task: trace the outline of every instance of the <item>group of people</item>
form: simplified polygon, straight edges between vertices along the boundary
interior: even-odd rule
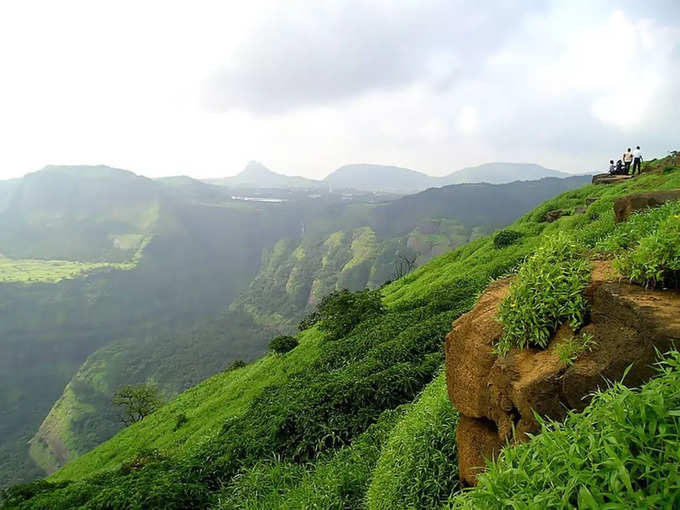
[[[609,173],[612,175],[629,175],[632,164],[632,175],[635,175],[636,169],[639,176],[641,169],[642,156],[640,146],[637,146],[635,150],[628,148],[620,160],[618,160],[615,165],[614,160],[610,160]]]

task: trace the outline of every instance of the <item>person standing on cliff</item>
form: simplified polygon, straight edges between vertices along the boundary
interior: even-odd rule
[[[630,147],[629,149],[628,147],[627,152],[626,151],[623,155],[623,160],[625,169],[625,173],[627,176],[630,172],[630,170],[631,164],[633,160],[633,155]]]
[[[637,168],[638,175],[640,175],[641,169],[642,156],[640,148],[640,146],[637,146],[635,150],[632,152],[633,156],[633,160],[632,175],[635,175],[636,169]]]

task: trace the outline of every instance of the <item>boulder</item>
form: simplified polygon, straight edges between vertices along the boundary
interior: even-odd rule
[[[579,206],[574,209],[574,214],[585,214],[586,210],[586,207],[584,206]]]
[[[500,301],[508,295],[511,278],[501,279],[490,286],[472,310],[455,321],[446,339],[446,364],[448,395],[463,416],[460,422],[466,424],[457,434],[459,452],[460,476],[465,484],[474,484],[483,462],[475,466],[475,462],[488,457],[506,442],[523,442],[540,429],[533,412],[552,419],[562,419],[570,409],[582,410],[587,404],[589,395],[597,389],[606,387],[608,381],[620,380],[630,365],[625,382],[633,386],[641,384],[655,374],[652,365],[657,358],[657,351],[664,352],[680,340],[680,293],[668,291],[650,291],[634,285],[618,281],[609,261],[596,261],[586,295],[590,305],[590,321],[577,335],[590,334],[597,342],[570,365],[564,364],[557,353],[557,347],[575,334],[567,325],[560,327],[545,349],[512,349],[504,358],[493,355],[493,346],[502,334],[502,327],[494,320]]]
[[[587,207],[588,206],[592,204],[598,200],[598,198],[594,197],[588,197],[585,199],[585,203]]]
[[[613,175],[606,173],[604,174],[598,174],[593,176],[592,180],[592,184],[612,184],[624,181],[632,178],[634,176],[628,175]]]
[[[618,223],[626,220],[633,212],[662,205],[669,201],[680,200],[680,189],[672,190],[648,192],[633,194],[618,198],[614,201],[615,222]]]
[[[560,209],[555,209],[557,210],[552,210],[547,212],[545,217],[545,221],[549,223],[551,223],[555,221],[562,216],[566,214],[564,210]]]

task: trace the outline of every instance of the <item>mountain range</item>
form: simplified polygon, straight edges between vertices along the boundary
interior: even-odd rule
[[[575,174],[549,169],[533,163],[515,163],[495,162],[464,168],[442,177],[434,177],[421,172],[402,167],[372,164],[352,164],[343,166],[330,173],[323,181],[294,176],[289,176],[274,172],[258,162],[250,161],[242,172],[234,176],[220,179],[208,179],[204,182],[235,188],[269,189],[274,188],[291,188],[353,190],[375,192],[387,192],[404,194],[454,184],[483,182],[493,184],[499,184],[517,181],[540,179],[546,177],[568,177]]]

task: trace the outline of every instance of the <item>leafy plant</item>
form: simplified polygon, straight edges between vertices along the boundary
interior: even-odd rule
[[[334,292],[324,297],[314,312],[307,317],[300,323],[299,328],[303,330],[318,324],[319,330],[326,334],[328,339],[337,339],[349,333],[361,322],[386,313],[382,301],[380,290],[364,290],[356,292],[350,292],[347,288]]]
[[[225,370],[226,371],[232,371],[247,366],[247,363],[242,360],[238,359],[233,361],[229,364]]]
[[[177,415],[177,417],[176,422],[174,430],[176,431],[189,421],[185,413],[181,413]]]
[[[551,336],[562,323],[569,321],[574,330],[580,326],[583,320],[587,305],[583,292],[588,282],[590,272],[589,265],[585,259],[583,247],[568,235],[562,232],[549,238],[521,267],[516,279],[511,285],[509,297],[502,302],[499,308],[498,319],[504,326],[503,336],[495,347],[499,354],[506,354],[512,346],[523,348],[530,346],[543,347],[547,346]]]
[[[572,365],[581,353],[591,349],[596,343],[591,335],[587,333],[583,333],[582,337],[576,337],[572,336],[556,346],[556,351],[562,363],[569,366]]]
[[[641,239],[636,247],[619,255],[615,260],[614,265],[620,272],[631,280],[647,287],[662,287],[680,289],[680,213],[669,216],[659,224],[658,228]]]
[[[571,412],[564,423],[542,422],[540,433],[529,442],[504,449],[497,460],[489,465],[487,471],[478,477],[478,484],[475,488],[452,496],[448,509],[482,509],[530,508],[534,509],[571,508],[597,509],[604,508],[680,508],[680,495],[678,465],[680,459],[680,353],[672,351],[660,367],[658,376],[639,389],[629,389],[619,382],[606,391],[596,395],[583,413]]]
[[[514,230],[504,229],[506,230],[501,230],[494,235],[493,239],[494,247],[500,249],[513,244],[522,237],[523,233]]]
[[[292,350],[300,344],[296,338],[291,336],[284,335],[282,336],[278,336],[271,340],[269,344],[269,350],[274,352],[278,354],[284,354]]]

